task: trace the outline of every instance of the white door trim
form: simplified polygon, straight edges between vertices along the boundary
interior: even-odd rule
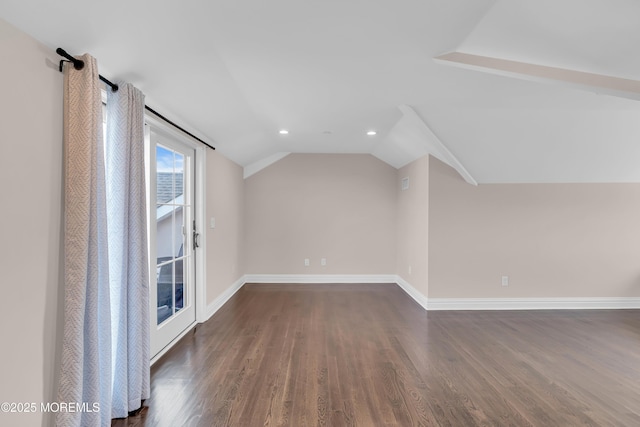
[[[196,197],[197,203],[195,207],[195,218],[197,230],[199,234],[199,246],[195,253],[196,269],[195,267],[196,290],[196,322],[201,323],[205,321],[207,317],[206,300],[206,258],[206,222],[205,218],[206,212],[206,148],[200,144],[195,147],[196,155],[195,163]]]
[[[194,256],[195,262],[195,322],[190,325],[156,355],[152,355],[152,363],[167,351],[198,323],[206,320],[206,249],[205,245],[206,239],[205,217],[206,207],[206,148],[201,143],[158,118],[152,113],[145,111],[145,122],[156,128],[160,128],[163,132],[172,136],[195,151],[194,174],[195,184],[195,199],[194,214],[197,230],[200,234],[199,241],[200,246],[195,252]],[[145,146],[147,150],[147,166],[154,158],[151,152],[150,142],[147,138]],[[150,274],[155,272],[155,265],[150,259]],[[148,192],[147,199],[151,198],[149,193],[152,182],[147,183]],[[150,246],[148,254],[152,254]],[[151,224],[151,217],[148,222]]]

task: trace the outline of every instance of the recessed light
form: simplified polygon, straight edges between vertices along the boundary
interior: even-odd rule
[[[378,133],[375,131],[371,130],[367,132],[367,135],[370,136],[374,136]]]
[[[287,130],[283,129],[278,132],[282,135],[286,135],[290,132]]]

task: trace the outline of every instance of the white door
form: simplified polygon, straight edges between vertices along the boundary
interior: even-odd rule
[[[150,279],[151,355],[155,356],[195,322],[195,244],[197,240],[194,217],[195,150],[170,134],[152,126],[150,132],[150,149],[151,153],[150,172],[150,262],[153,267]]]

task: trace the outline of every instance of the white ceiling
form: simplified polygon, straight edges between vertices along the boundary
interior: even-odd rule
[[[446,52],[455,51],[640,80],[640,3],[636,0],[356,0],[186,1],[116,0],[100,4],[83,0],[3,0],[0,4],[1,17],[52,48],[62,47],[71,53],[90,53],[98,59],[101,73],[111,80],[126,79],[146,93],[147,104],[215,145],[225,156],[253,170],[288,152],[370,152],[396,167],[429,150],[430,142],[404,141],[402,105],[410,106],[440,143],[478,183],[509,182],[640,182],[640,102],[557,85],[551,85],[440,65],[432,59]],[[374,138],[365,135],[370,128],[379,131]],[[278,135],[280,128],[289,129],[289,136]]]

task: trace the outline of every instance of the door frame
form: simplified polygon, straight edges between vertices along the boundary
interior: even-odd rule
[[[190,136],[176,129],[149,111],[145,111],[145,123],[158,128],[195,150],[194,173],[195,184],[193,214],[196,224],[196,228],[199,234],[199,248],[194,252],[195,270],[195,321],[149,361],[152,365],[196,325],[207,320],[206,311],[206,229],[205,225],[206,203],[206,147]],[[151,149],[150,131],[149,127],[145,125],[145,164],[146,176],[150,177],[150,162],[155,160],[155,150]],[[151,184],[153,180],[147,179],[147,203],[150,207]],[[149,277],[155,273],[155,260],[149,259]],[[153,226],[155,226],[155,218],[150,217],[151,209],[148,209],[148,233],[152,224],[151,219],[153,219]],[[148,254],[151,255],[151,239],[148,239]]]

